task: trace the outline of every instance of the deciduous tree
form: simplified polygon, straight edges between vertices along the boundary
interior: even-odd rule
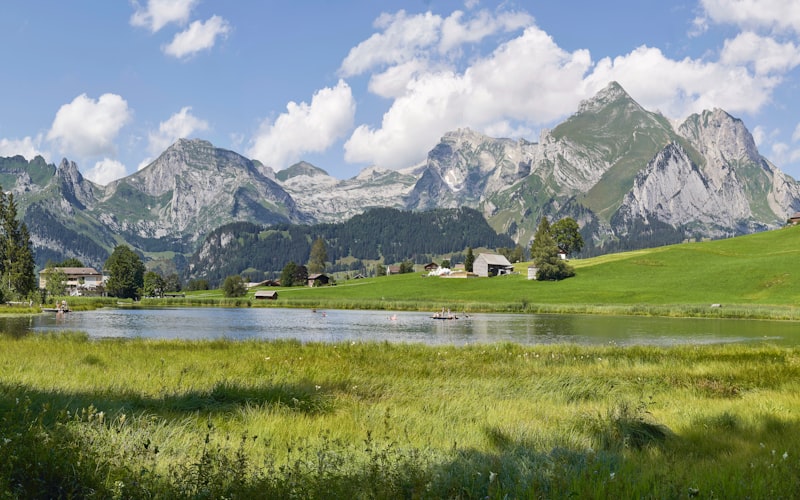
[[[222,287],[223,292],[226,297],[242,297],[246,295],[247,289],[243,278],[239,275],[227,276]]]
[[[107,285],[107,290],[109,295],[121,298],[132,298],[137,299],[139,296],[144,284],[145,267],[138,255],[126,245],[118,245],[114,250],[106,262],[104,268],[109,274],[109,279]]]
[[[540,222],[534,237],[534,240],[531,246],[531,255],[534,265],[537,269],[536,280],[560,280],[574,275],[574,270],[564,261],[558,255],[559,251],[558,247],[551,233],[551,227],[547,218],[543,217]]]
[[[564,250],[568,255],[576,252],[580,252],[584,245],[583,239],[579,231],[579,227],[576,221],[570,217],[566,217],[554,223],[551,227],[551,233],[558,247]]]

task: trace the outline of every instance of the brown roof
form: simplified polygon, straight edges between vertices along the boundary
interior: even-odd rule
[[[93,268],[89,267],[54,267],[52,268],[47,268],[41,271],[41,273],[50,273],[48,272],[59,270],[68,275],[81,275],[85,276],[92,275],[100,275],[102,274]]]

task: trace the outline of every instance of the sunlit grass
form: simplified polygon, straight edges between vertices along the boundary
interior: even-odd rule
[[[797,349],[762,345],[655,347],[477,345],[460,347],[378,343],[304,344],[294,341],[261,342],[112,340],[95,342],[80,332],[0,340],[0,490],[23,496],[55,496],[56,486],[80,496],[88,488],[112,497],[121,482],[129,495],[171,497],[241,496],[264,491],[278,496],[419,497],[566,497],[681,497],[696,489],[704,496],[790,497],[797,491],[800,462],[800,353]]]

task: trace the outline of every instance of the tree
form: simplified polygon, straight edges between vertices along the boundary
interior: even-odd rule
[[[402,274],[409,273],[413,273],[414,271],[414,263],[410,260],[406,260],[402,262],[401,262],[399,266],[399,273]]]
[[[207,279],[195,279],[188,282],[186,288],[187,292],[188,291],[210,290],[210,285]]]
[[[246,295],[247,291],[244,279],[239,274],[226,277],[222,287],[223,292],[226,297],[242,297]]]
[[[51,297],[62,296],[66,294],[66,289],[67,275],[58,267],[52,267],[52,266],[47,269],[45,288]]]
[[[449,269],[451,267],[451,263],[449,259],[444,259],[441,263],[441,267]]]
[[[71,267],[80,268],[85,267],[82,261],[74,257],[70,258],[68,258],[59,264],[57,264],[57,267]]]
[[[296,263],[293,261],[289,261],[284,267],[281,274],[281,286],[288,287],[293,286],[294,274],[296,273],[297,267]]]
[[[295,285],[300,285],[300,286],[308,284],[308,275],[309,275],[307,267],[303,265],[298,265],[300,266],[296,266],[294,273],[292,275],[292,283]]]
[[[28,297],[36,288],[34,253],[31,245],[30,236],[26,225],[18,220],[16,203],[12,194],[5,195],[0,188],[0,276],[2,276],[2,287],[19,298]]]
[[[319,237],[312,243],[308,265],[308,272],[312,274],[321,273],[325,272],[326,262],[328,258],[326,245],[324,239]]]
[[[180,277],[177,273],[172,273],[165,278],[164,289],[165,292],[180,292],[182,289],[182,285]]]
[[[573,253],[580,252],[584,245],[583,239],[579,231],[579,227],[576,221],[570,217],[566,217],[553,224],[551,228],[551,233],[557,245],[569,255]]]
[[[145,267],[139,256],[126,245],[117,245],[103,267],[109,274],[109,279],[107,285],[107,290],[109,295],[121,298],[132,298],[137,299],[144,284]]]
[[[531,246],[531,255],[534,265],[537,269],[536,280],[560,280],[574,275],[574,270],[564,261],[558,256],[559,250],[551,233],[551,227],[547,218],[543,217],[541,220],[534,237],[534,240]]]
[[[162,297],[165,290],[165,280],[161,275],[153,271],[149,271],[144,274],[143,281],[143,295],[149,297]]]
[[[472,247],[468,247],[467,250],[465,258],[465,270],[468,272],[473,272],[473,267],[475,258],[474,256]]]

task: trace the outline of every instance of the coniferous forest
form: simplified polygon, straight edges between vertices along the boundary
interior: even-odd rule
[[[413,212],[387,208],[374,208],[343,223],[311,225],[294,225],[284,224],[265,227],[249,223],[230,224],[213,231],[189,261],[188,278],[205,278],[215,285],[231,274],[245,274],[248,279],[255,280],[278,276],[287,263],[305,264],[309,258],[311,247],[315,239],[321,238],[326,242],[328,260],[331,264],[325,271],[361,271],[365,269],[365,261],[379,261],[386,265],[408,261],[424,263],[439,255],[454,254],[453,262],[459,262],[458,257],[467,247],[480,248],[494,248],[515,246],[510,237],[496,233],[477,210],[466,208]]]

